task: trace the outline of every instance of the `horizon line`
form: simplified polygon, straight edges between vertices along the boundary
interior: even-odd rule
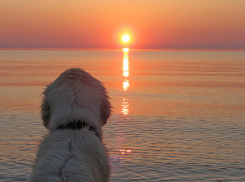
[[[228,48],[230,49],[224,48],[204,48],[206,49],[200,48],[174,48],[170,49],[164,48],[133,48],[131,49],[129,48],[130,51],[213,51],[211,50],[218,51],[245,51],[245,49],[237,48]],[[67,50],[73,51],[71,50],[78,51],[115,51],[120,51],[124,48],[1,48],[0,46],[0,50],[37,50],[48,50],[52,51],[57,50]],[[128,47],[123,47],[126,48]]]

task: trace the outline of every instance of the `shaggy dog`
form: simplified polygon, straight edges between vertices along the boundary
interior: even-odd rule
[[[109,181],[110,172],[107,151],[102,142],[102,132],[101,127],[106,124],[111,112],[111,108],[106,89],[99,81],[86,72],[78,68],[72,68],[62,73],[52,84],[47,87],[43,94],[43,101],[41,107],[41,112],[44,126],[50,131],[48,133],[43,139],[40,144],[33,167],[33,171],[29,180],[30,181],[40,181],[44,182],[49,181],[66,182],[105,182]]]

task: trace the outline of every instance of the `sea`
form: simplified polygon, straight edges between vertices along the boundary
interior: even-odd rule
[[[40,113],[40,105],[44,89],[65,70],[72,67],[80,67],[102,82],[107,89],[110,96],[113,109],[112,115],[103,129],[104,142],[109,151],[111,168],[111,182],[131,182],[135,181],[148,182],[173,181],[219,181],[245,181],[245,50],[134,50],[128,49],[106,50],[80,49],[1,49],[0,54],[0,182],[21,181],[26,181],[30,175],[39,142],[47,131],[42,124]]]

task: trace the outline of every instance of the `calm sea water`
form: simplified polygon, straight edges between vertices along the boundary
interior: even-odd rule
[[[103,82],[110,94],[113,107],[113,113],[103,130],[106,145],[110,151],[110,157],[112,168],[111,182],[140,181],[152,182],[157,181],[245,181],[245,51],[135,51],[123,52],[122,50],[114,51],[51,50],[0,50],[0,57],[0,181],[26,181],[31,172],[31,166],[35,157],[38,142],[46,131],[42,125],[39,112],[40,96],[46,85],[50,84],[61,72],[71,67],[81,67]]]

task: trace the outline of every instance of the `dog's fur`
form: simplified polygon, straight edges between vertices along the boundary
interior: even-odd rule
[[[44,126],[49,130],[48,134],[41,141],[33,167],[33,171],[29,180],[30,181],[52,181],[93,182],[105,182],[109,181],[110,172],[107,151],[102,142],[102,132],[101,127],[106,124],[111,112],[111,107],[106,89],[99,81],[83,70],[78,68],[72,68],[62,73],[52,84],[47,87],[43,94],[43,101],[41,107],[41,112]]]

